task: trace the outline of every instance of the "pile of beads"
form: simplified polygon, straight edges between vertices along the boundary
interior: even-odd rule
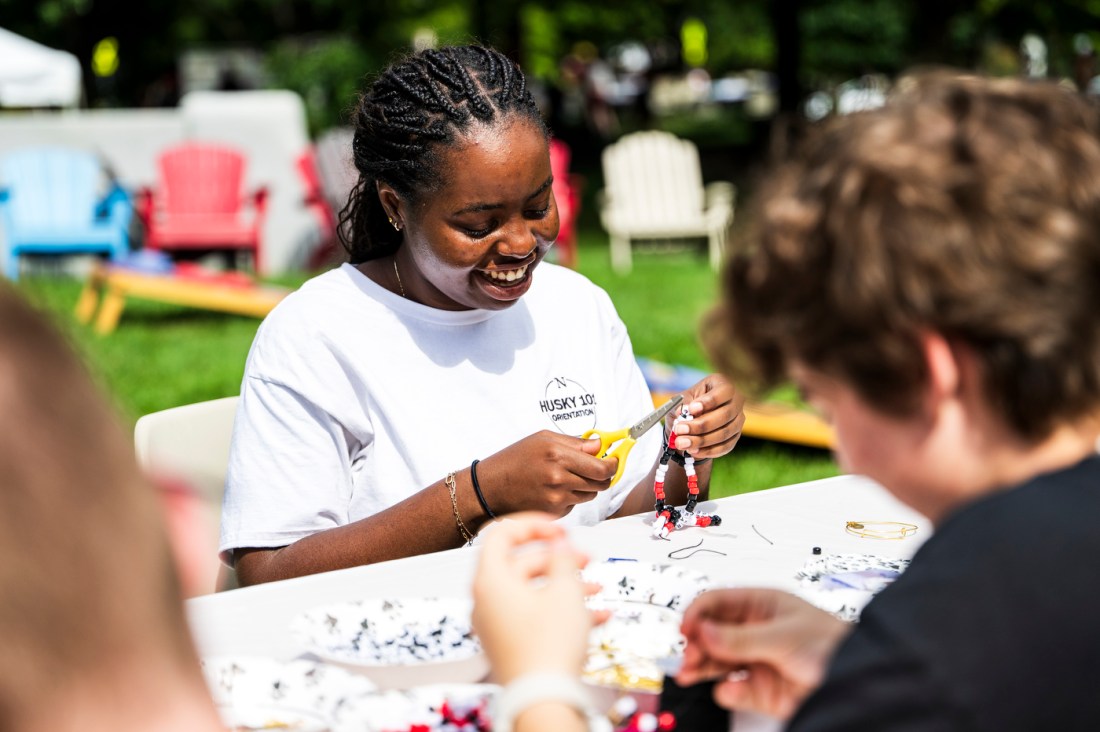
[[[480,644],[471,628],[469,603],[440,598],[404,598],[400,599],[373,599],[314,608],[292,622],[292,631],[306,648],[322,657],[355,664],[380,665],[399,665],[459,660],[473,657],[481,652]]]
[[[609,712],[608,717],[617,732],[670,732],[676,728],[676,717],[670,712],[664,710],[658,713],[642,712],[637,710],[637,701],[631,697],[626,696],[619,699]]]

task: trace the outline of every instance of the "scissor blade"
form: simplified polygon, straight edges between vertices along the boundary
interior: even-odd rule
[[[652,427],[659,422],[671,411],[682,403],[683,399],[682,395],[677,395],[629,428],[630,437],[637,440]]]

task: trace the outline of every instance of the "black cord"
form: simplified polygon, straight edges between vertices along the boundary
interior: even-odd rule
[[[479,503],[490,519],[495,519],[496,516],[489,506],[483,494],[477,477],[476,466],[479,462],[479,459],[474,459],[471,465],[471,478],[474,490]]]
[[[709,552],[718,554],[723,556],[727,556],[726,553],[711,549],[704,548],[700,548],[704,539],[700,539],[698,543],[693,545],[681,547],[668,553],[668,557],[671,559],[686,559],[700,552]],[[688,549],[696,549],[692,553],[685,556],[672,556]]]
[[[774,545],[774,542],[769,539],[759,532],[755,525],[751,525],[751,527],[758,536],[763,539],[771,545]]]

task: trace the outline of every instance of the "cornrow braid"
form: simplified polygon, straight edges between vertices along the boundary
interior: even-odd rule
[[[352,119],[355,130],[352,148],[353,160],[360,177],[340,215],[339,235],[351,263],[356,264],[393,254],[401,244],[402,235],[389,224],[377,192],[377,182],[384,182],[412,203],[440,184],[439,147],[451,145],[476,122],[488,122],[518,115],[547,131],[521,70],[509,59],[492,48],[474,45],[428,50],[409,56],[384,69],[358,100]]]

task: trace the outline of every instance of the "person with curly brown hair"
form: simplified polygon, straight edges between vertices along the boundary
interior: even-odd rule
[[[1099,720],[1100,577],[1089,565],[1100,552],[1100,456],[1100,117],[1084,98],[1053,84],[933,73],[906,78],[884,108],[829,121],[773,173],[759,193],[753,229],[724,272],[724,300],[707,329],[715,353],[734,377],[767,385],[791,378],[835,429],[839,462],[847,471],[867,475],[932,520],[936,529],[902,576],[873,599],[853,627],[791,595],[772,590],[741,588],[704,592],[685,613],[682,629],[687,641],[680,684],[717,680],[715,699],[726,708],[771,713],[795,731],[1092,730]],[[526,584],[532,562],[505,542],[494,542],[483,569],[510,560],[516,593],[579,594],[559,571],[542,587]],[[504,668],[541,670],[531,643],[485,623],[485,646]],[[538,720],[570,707],[544,698],[536,714],[517,718],[516,730],[550,729]],[[501,604],[509,589],[474,586],[478,603]],[[521,622],[554,633],[555,621],[544,612]],[[474,616],[500,618],[490,606]],[[546,598],[531,607],[557,607]]]
[[[1100,713],[1100,675],[1092,658],[1100,637],[1092,608],[1100,602],[1100,582],[1093,573],[1073,569],[1100,551],[1100,533],[1090,524],[1100,507],[1100,286],[1100,119],[1087,100],[1054,84],[934,74],[906,79],[886,108],[826,125],[763,191],[750,246],[727,270],[720,333],[742,358],[734,373],[753,374],[769,384],[790,376],[835,429],[841,466],[872,478],[935,522],[936,530],[901,578],[870,603],[853,631],[801,601],[772,592],[734,591],[704,596],[686,615],[684,629],[690,641],[683,676],[688,680],[733,674],[715,690],[720,703],[789,716],[792,730],[1091,729]]]

